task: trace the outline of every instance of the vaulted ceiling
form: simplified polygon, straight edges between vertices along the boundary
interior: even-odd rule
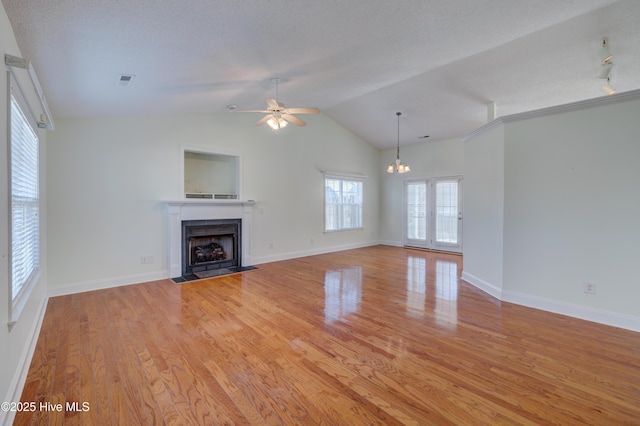
[[[2,0],[24,58],[33,63],[55,118],[163,114],[229,114],[225,106],[235,104],[238,109],[264,109],[264,97],[274,97],[273,77],[280,77],[279,100],[292,107],[316,107],[359,136],[381,149],[396,146],[396,111],[402,111],[401,145],[422,143],[424,134],[435,140],[464,136],[487,122],[487,104],[494,101],[500,116],[602,96],[603,80],[596,78],[600,66],[596,52],[606,36],[615,59],[610,84],[621,92],[640,88],[640,0],[583,0],[353,0],[163,0]],[[136,75],[130,87],[121,87],[116,81],[120,74]]]

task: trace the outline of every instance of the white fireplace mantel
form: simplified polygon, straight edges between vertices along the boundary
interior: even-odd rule
[[[182,237],[182,221],[197,220],[228,219],[242,219],[242,243],[241,266],[252,266],[251,253],[252,208],[256,201],[195,199],[182,200],[170,200],[163,202],[168,206],[169,218],[169,236],[168,247],[169,251],[168,258],[170,276],[174,278],[182,275],[182,255],[181,251]]]

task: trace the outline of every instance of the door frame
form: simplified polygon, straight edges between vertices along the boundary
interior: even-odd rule
[[[462,245],[463,237],[462,233],[463,209],[463,175],[454,175],[452,176],[428,176],[405,178],[403,182],[402,224],[402,230],[403,234],[402,239],[403,245],[407,247],[414,247],[456,253],[462,253]],[[440,181],[458,181],[458,242],[454,244],[448,243],[438,243],[435,239],[435,208],[436,196],[434,184]],[[409,183],[414,183],[416,182],[425,182],[427,186],[426,190],[427,202],[426,226],[427,234],[424,243],[418,240],[408,240],[408,206],[407,187]]]

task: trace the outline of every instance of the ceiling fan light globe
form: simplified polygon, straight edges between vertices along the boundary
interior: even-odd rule
[[[283,128],[287,126],[287,122],[283,119],[280,117],[274,115],[274,116],[270,118],[267,122],[268,125],[274,130],[278,130]]]

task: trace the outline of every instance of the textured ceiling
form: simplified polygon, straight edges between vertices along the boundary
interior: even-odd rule
[[[33,63],[48,99],[54,118],[162,114],[229,114],[225,105],[236,104],[239,109],[263,109],[265,97],[275,96],[271,78],[280,76],[279,100],[292,107],[316,107],[365,140],[381,148],[396,146],[396,111],[401,111],[401,145],[423,142],[420,136],[430,135],[429,141],[462,136],[487,123],[487,102],[496,102],[499,116],[602,96],[596,52],[604,35],[608,37],[615,64],[611,84],[621,92],[640,88],[640,0],[581,0],[353,0],[253,0],[128,0],[2,0],[24,57]],[[118,74],[135,74],[131,87],[119,87],[116,82]]]

